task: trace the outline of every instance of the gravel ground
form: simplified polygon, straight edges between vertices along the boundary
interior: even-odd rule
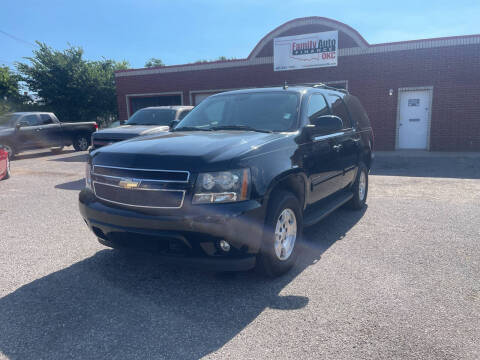
[[[140,255],[127,256],[101,246],[87,229],[78,212],[77,195],[83,184],[85,154],[66,151],[58,156],[47,152],[27,153],[12,163],[12,178],[0,183],[0,358],[5,359],[150,359],[195,359],[203,357],[215,359],[294,359],[317,358],[340,359],[480,359],[480,157],[457,155],[428,157],[379,154],[370,178],[369,207],[359,213],[341,209],[305,232],[304,259],[290,274],[274,280],[259,278],[255,273],[217,274],[158,264],[154,256]]]

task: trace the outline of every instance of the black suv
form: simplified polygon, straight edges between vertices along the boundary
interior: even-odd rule
[[[368,189],[368,175],[372,158],[373,135],[367,114],[357,98],[345,92],[320,84],[313,86],[300,86],[254,89],[227,92],[209,97],[193,110],[170,132],[142,137],[115,144],[92,152],[87,165],[86,187],[79,195],[80,211],[87,224],[102,244],[112,247],[134,247],[162,253],[166,259],[205,266],[212,265],[218,270],[245,270],[255,266],[265,273],[273,276],[282,274],[291,268],[297,256],[303,227],[314,224],[345,203],[356,209],[364,207]]]

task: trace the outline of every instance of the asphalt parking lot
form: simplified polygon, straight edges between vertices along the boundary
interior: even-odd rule
[[[41,151],[22,154],[12,164],[12,178],[0,183],[0,359],[78,359],[101,358],[124,359],[196,359],[202,357],[224,359],[282,359],[286,358],[367,359],[403,358],[416,359],[479,359],[480,352],[480,157],[463,155],[395,156],[379,153],[371,175],[367,209],[359,212],[341,209],[305,232],[304,259],[290,274],[274,280],[262,278],[251,272],[232,275],[217,274],[159,264],[155,256],[139,255],[127,256],[101,246],[85,225],[78,212],[77,195],[83,184],[85,154],[66,150],[60,156]]]

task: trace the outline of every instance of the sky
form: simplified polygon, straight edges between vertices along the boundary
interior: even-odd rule
[[[212,60],[220,56],[245,58],[265,34],[287,21],[298,17],[315,16],[328,17],[347,24],[357,30],[370,44],[435,37],[475,34],[480,34],[480,1],[405,0],[399,1],[320,0],[272,1],[250,0],[192,0],[188,1],[138,0],[0,0],[0,63],[12,67],[15,62],[32,55],[32,51],[36,48],[35,41],[41,41],[56,49],[64,49],[71,45],[83,47],[86,59],[95,60],[103,58],[128,61],[132,68],[141,68],[150,57],[161,58],[166,65],[184,64],[202,59]]]

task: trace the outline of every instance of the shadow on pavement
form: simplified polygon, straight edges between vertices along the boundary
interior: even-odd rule
[[[65,155],[76,152],[73,149],[71,150],[63,150],[62,152],[58,153],[54,153],[49,150],[44,150],[40,152],[33,152],[21,153],[17,155],[16,154],[13,160],[14,161],[18,160],[31,159],[52,156]]]
[[[67,162],[86,162],[88,158],[88,153],[82,153],[78,155],[77,155],[59,158],[51,159],[48,161]]]
[[[68,190],[78,190],[76,191],[82,190],[85,186],[85,178],[84,178],[64,183],[55,185],[56,190],[57,189]]]
[[[366,210],[355,213],[341,208],[337,214],[306,230],[302,247],[303,259],[291,272],[277,279],[266,279],[252,272],[224,275],[160,265],[157,258],[150,254],[132,254],[111,250],[102,250],[91,257],[23,286],[0,300],[0,352],[10,359],[121,358],[180,358],[197,359],[218,349],[232,339],[268,307],[288,311],[305,307],[310,300],[302,294],[279,295],[282,290],[309,266],[320,260],[322,254],[337,241],[342,239],[345,235],[361,218]]]
[[[371,171],[372,175],[395,176],[424,177],[453,178],[476,179],[480,179],[480,157],[460,156],[435,156],[413,157],[393,155],[389,156],[377,156],[374,161]]]

